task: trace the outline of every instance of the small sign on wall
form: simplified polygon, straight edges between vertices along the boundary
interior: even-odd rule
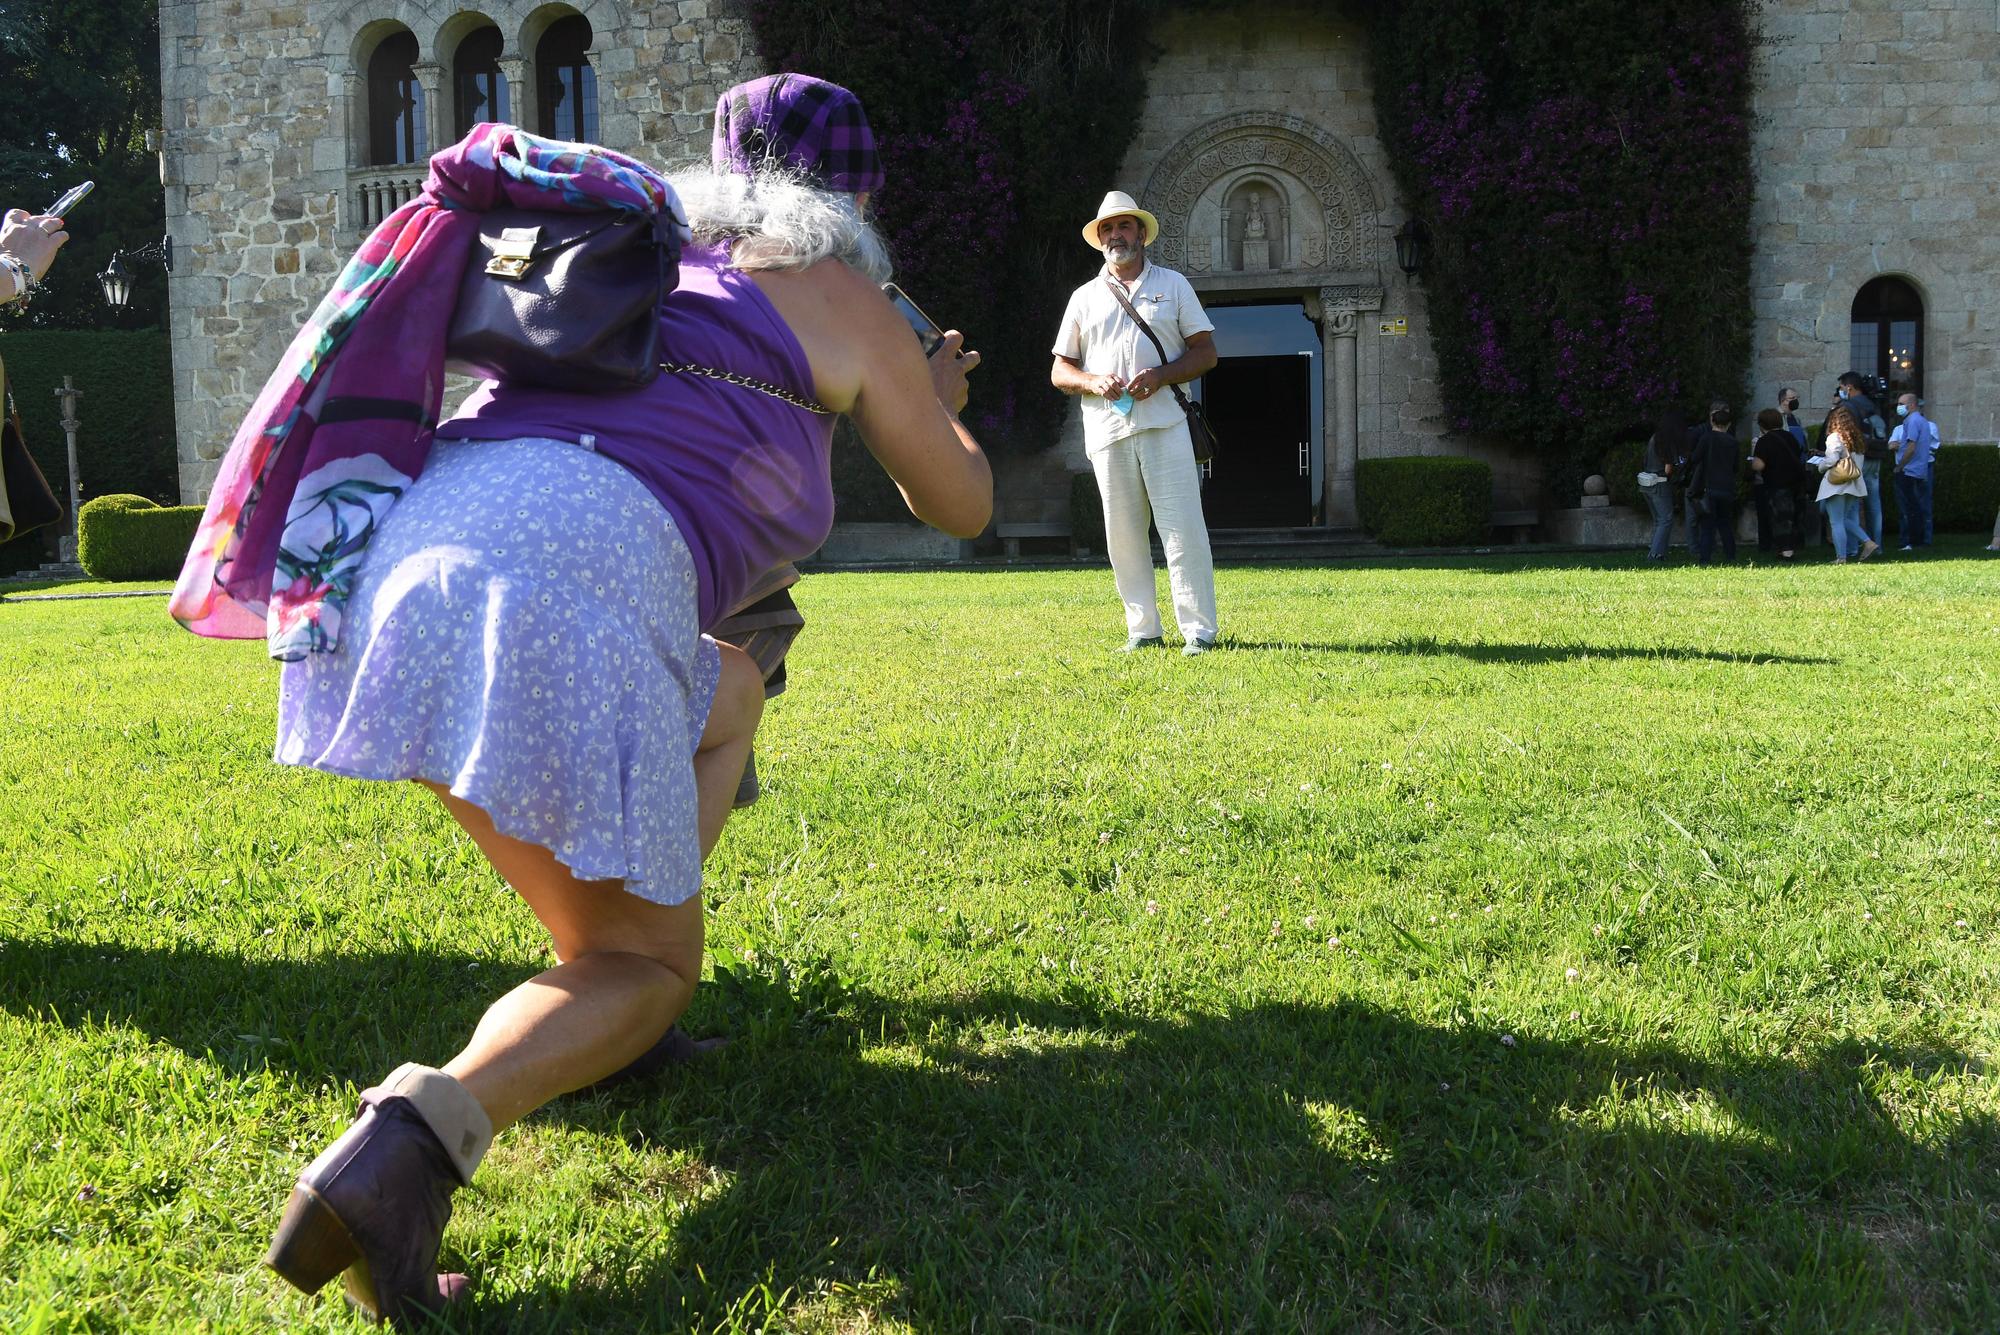
[[[1382,336],[1408,336],[1407,318],[1399,317],[1392,320],[1383,320],[1378,323],[1378,333]]]

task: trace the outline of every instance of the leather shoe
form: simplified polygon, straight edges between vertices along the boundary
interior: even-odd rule
[[[730,1040],[722,1035],[696,1041],[676,1024],[669,1027],[660,1040],[625,1067],[582,1089],[579,1093],[612,1088],[632,1081],[652,1078],[670,1068],[687,1064],[726,1045]]]
[[[361,1108],[354,1123],[307,1167],[295,1186],[264,1263],[300,1290],[311,1294],[343,1271],[349,1301],[378,1320],[404,1327],[461,1293],[467,1285],[462,1275],[439,1276],[436,1265],[442,1234],[451,1214],[451,1195],[461,1182],[450,1157],[411,1100],[377,1087],[363,1092]]]

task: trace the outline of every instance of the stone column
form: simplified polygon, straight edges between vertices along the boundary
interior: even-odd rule
[[[529,80],[529,60],[518,55],[504,54],[497,58],[496,63],[506,83],[508,91],[508,120],[523,129],[533,131],[536,117],[536,109],[531,103],[533,95]]]
[[[1332,528],[1352,528],[1359,523],[1355,484],[1359,432],[1358,373],[1358,334],[1363,313],[1381,309],[1382,289],[1327,287],[1319,290],[1324,386],[1326,465],[1322,471],[1322,526]]]
[[[454,109],[447,104],[445,67],[438,63],[421,61],[412,65],[412,72],[423,91],[425,104],[424,131],[427,139],[420,149],[417,160],[420,164],[429,156],[452,142],[456,136],[451,133],[455,120]]]
[[[368,165],[370,152],[367,87],[363,75],[358,71],[350,69],[341,75],[341,88],[345,109],[347,154],[346,167],[351,168]]]

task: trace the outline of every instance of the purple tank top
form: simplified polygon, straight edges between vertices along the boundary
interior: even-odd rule
[[[486,384],[437,430],[439,438],[484,439],[543,437],[584,443],[633,472],[672,515],[690,551],[700,581],[699,616],[704,630],[732,611],[753,582],[775,567],[807,557],[824,543],[834,519],[829,452],[834,420],[754,390],[694,375],[664,373],[640,390],[591,394]],[[810,366],[795,336],[751,278],[726,266],[723,250],[690,248],[683,253],[678,286],[666,301],[660,336],[661,360],[699,365],[771,382],[809,400],[815,396]]]

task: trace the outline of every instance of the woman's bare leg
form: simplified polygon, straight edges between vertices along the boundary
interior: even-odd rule
[[[699,807],[697,827],[703,859],[713,850],[733,808],[735,795],[747,763],[764,704],[764,685],[761,673],[747,653],[728,644],[720,644],[722,669],[711,710],[693,761]]]
[[[442,1068],[477,1098],[497,1131],[551,1100],[619,1070],[654,1044],[686,1008],[698,981],[703,957],[703,909],[699,895],[673,906],[658,905],[624,892],[620,882],[579,880],[543,847],[500,834],[484,811],[427,782],[488,858],[551,932],[559,964],[515,988],[490,1006],[463,1050]]]

